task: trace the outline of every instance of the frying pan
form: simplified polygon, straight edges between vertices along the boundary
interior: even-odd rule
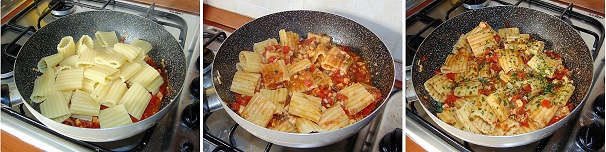
[[[105,142],[118,140],[133,136],[143,131],[152,126],[170,110],[182,88],[185,75],[185,56],[180,45],[171,34],[158,24],[148,19],[132,14],[110,11],[90,11],[70,15],[56,20],[48,24],[40,29],[29,38],[20,51],[17,57],[14,76],[18,90],[26,106],[38,120],[53,130],[69,137],[81,140],[97,142]],[[56,47],[63,36],[72,36],[77,40],[83,35],[94,36],[95,31],[115,31],[119,37],[125,37],[125,43],[129,43],[135,39],[139,39],[147,41],[151,43],[153,48],[148,54],[159,66],[163,59],[168,76],[167,80],[170,87],[167,91],[169,93],[162,98],[161,110],[152,116],[136,123],[120,127],[101,129],[93,129],[73,127],[56,122],[41,115],[39,105],[29,100],[34,84],[34,79],[42,73],[32,70],[41,58],[57,53]]]
[[[424,41],[416,53],[413,61],[412,74],[412,81],[416,93],[421,101],[423,108],[429,115],[439,126],[455,136],[469,142],[484,146],[495,147],[512,147],[527,144],[541,139],[551,134],[557,129],[561,127],[580,111],[590,88],[591,88],[593,72],[593,60],[586,45],[578,33],[570,26],[561,20],[546,13],[526,8],[511,6],[496,6],[482,9],[469,11],[456,16],[437,27]],[[461,33],[466,33],[478,25],[482,21],[487,22],[492,28],[496,29],[505,28],[505,20],[513,27],[520,27],[520,33],[526,33],[531,34],[534,38],[545,42],[545,49],[561,54],[565,65],[573,71],[572,76],[576,88],[570,100],[574,103],[575,108],[568,116],[556,123],[539,130],[529,133],[511,136],[492,136],[476,134],[460,130],[449,125],[438,119],[435,114],[442,109],[424,88],[424,82],[434,75],[433,70],[439,68],[444,62],[447,56],[458,39]],[[421,72],[417,64],[422,57],[427,57],[428,60],[422,63],[423,69]]]
[[[340,16],[324,12],[301,10],[296,11],[289,11],[276,13],[261,17],[250,22],[242,26],[229,36],[221,46],[215,57],[212,67],[213,83],[222,106],[233,119],[243,128],[252,134],[262,139],[279,145],[302,148],[323,146],[340,141],[356,133],[359,129],[367,124],[377,115],[378,111],[382,109],[384,102],[388,97],[394,82],[394,63],[390,53],[384,44],[376,35],[366,28],[356,22]],[[352,51],[358,54],[366,61],[371,73],[371,85],[377,88],[381,91],[382,97],[378,103],[375,110],[367,117],[356,123],[340,129],[329,132],[308,134],[301,134],[280,132],[268,129],[254,124],[244,119],[229,108],[228,104],[235,101],[234,93],[229,90],[234,75],[237,70],[235,65],[239,60],[238,56],[240,51],[245,50],[253,50],[252,48],[254,43],[263,41],[269,38],[278,38],[278,30],[284,29],[298,33],[305,38],[308,32],[328,34],[327,35],[332,37],[332,42],[340,45],[349,46]]]

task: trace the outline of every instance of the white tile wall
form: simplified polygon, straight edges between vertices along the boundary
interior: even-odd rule
[[[403,22],[402,18],[403,14],[403,0],[382,0],[378,1],[374,0],[204,0],[203,3],[219,8],[254,18],[277,12],[289,10],[313,10],[329,12],[347,17],[365,26],[378,35],[389,49],[395,59],[402,60],[402,30]]]

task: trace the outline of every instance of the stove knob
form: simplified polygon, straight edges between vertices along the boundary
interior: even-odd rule
[[[200,79],[201,78],[197,77],[193,79],[190,86],[190,91],[193,96],[198,99],[200,98]]]
[[[194,102],[194,103],[187,106],[185,108],[182,114],[182,120],[185,125],[190,128],[195,129],[200,125],[200,111],[199,113],[200,107],[199,102]]]
[[[180,151],[183,152],[192,152],[194,150],[194,146],[193,144],[189,142],[186,142],[182,144],[181,147]]]
[[[577,141],[582,148],[586,150],[593,151],[597,150],[604,146],[605,139],[604,136],[605,131],[605,127],[604,125],[599,123],[600,122],[594,122],[594,123],[584,126],[580,129],[578,134],[577,137]]]
[[[602,94],[597,97],[596,98],[593,104],[593,109],[594,113],[598,115],[599,117],[603,119],[605,116],[605,98],[604,100],[605,94]]]
[[[379,150],[383,152],[401,152],[402,150],[402,129],[400,128],[396,128],[395,130],[391,132],[386,134],[382,139],[380,143],[380,147]]]

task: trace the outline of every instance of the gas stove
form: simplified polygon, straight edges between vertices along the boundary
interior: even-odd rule
[[[604,151],[604,109],[604,48],[603,44],[604,38],[604,17],[587,11],[573,8],[571,12],[567,12],[564,20],[572,25],[580,34],[594,57],[594,85],[591,89],[584,105],[582,111],[561,128],[555,131],[552,135],[533,143],[517,147],[503,148],[484,147],[470,143],[455,137],[439,127],[425,112],[419,103],[410,79],[410,66],[415,53],[420,44],[437,26],[456,15],[469,10],[461,4],[443,0],[419,2],[417,8],[411,8],[410,14],[407,13],[406,24],[407,43],[406,54],[407,63],[406,70],[406,87],[405,91],[406,109],[406,125],[405,134],[428,151],[588,151],[587,147],[599,151]],[[514,5],[538,10],[559,17],[569,5],[546,1],[489,0],[486,6]],[[597,143],[587,142],[587,138],[603,142]]]
[[[363,128],[355,135],[333,144],[321,147],[304,149],[291,148],[273,144],[256,137],[240,127],[227,113],[220,103],[208,101],[213,98],[212,94],[216,94],[213,87],[211,75],[212,65],[212,61],[221,44],[231,33],[215,27],[207,25],[203,25],[204,49],[203,55],[204,75],[203,88],[205,89],[203,101],[204,122],[203,151],[217,151],[221,150],[226,151],[378,151],[384,148],[396,145],[401,145],[397,147],[401,151],[402,120],[402,92],[400,88],[394,86],[392,93],[386,104],[385,108],[370,124]],[[398,82],[402,80],[401,69],[401,62],[396,61],[396,70],[400,73],[397,77]]]
[[[3,21],[2,26],[2,47],[3,51],[2,58],[2,114],[0,128],[28,143],[42,149],[49,151],[190,151],[200,151],[199,84],[199,47],[199,27],[200,19],[199,15],[187,14],[172,10],[135,3],[119,1],[89,0],[74,1],[70,0],[15,0],[14,4],[8,4],[5,11],[5,1],[2,2]],[[64,136],[46,127],[35,118],[28,109],[23,107],[23,101],[15,85],[15,81],[12,72],[11,66],[4,66],[11,64],[18,50],[36,30],[57,19],[67,15],[87,11],[117,11],[146,16],[161,25],[179,41],[186,56],[187,71],[183,88],[175,102],[178,102],[156,125],[138,135],[114,142],[89,142],[77,140]],[[9,47],[8,51],[3,50]]]

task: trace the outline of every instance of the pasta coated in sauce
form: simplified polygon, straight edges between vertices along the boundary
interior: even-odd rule
[[[435,75],[424,83],[425,88],[433,99],[441,103],[443,110],[437,115],[442,121],[462,130],[479,134],[502,136],[521,134],[538,130],[557,122],[569,114],[574,105],[569,100],[573,93],[575,88],[573,81],[570,77],[571,70],[564,66],[562,57],[550,50],[544,50],[544,42],[534,39],[531,35],[520,33],[519,29],[515,27],[502,28],[496,31],[483,21],[478,26],[468,33],[462,35],[442,66],[434,71]]]
[[[331,43],[329,36],[321,34],[308,33],[307,39],[301,40],[299,34],[284,30],[279,30],[279,40],[272,38],[254,44],[253,51],[244,50],[239,53],[239,61],[236,65],[238,70],[234,76],[230,90],[235,93],[236,100],[228,106],[247,120],[260,126],[283,132],[299,133],[326,132],[342,128],[361,120],[375,110],[375,106],[381,97],[380,90],[370,85],[370,72],[364,60],[346,46],[341,46]]]

